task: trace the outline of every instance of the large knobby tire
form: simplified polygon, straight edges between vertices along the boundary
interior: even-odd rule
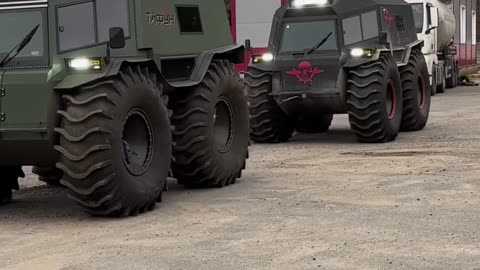
[[[8,204],[12,201],[13,190],[19,190],[18,179],[20,177],[25,177],[21,167],[0,167],[0,206]]]
[[[294,124],[279,107],[271,95],[272,89],[272,76],[270,72],[263,71],[254,67],[249,67],[248,71],[245,75],[245,79],[247,87],[247,91],[251,124],[250,131],[250,135],[252,140],[258,143],[278,143],[288,141],[291,137],[294,131]]]
[[[312,134],[319,133],[323,133],[328,131],[332,123],[333,119],[333,114],[320,114],[322,115],[317,115],[299,116],[296,121],[296,126],[295,128],[297,132],[302,133]]]
[[[402,131],[418,131],[424,129],[428,121],[430,111],[431,99],[431,89],[428,80],[429,77],[428,68],[424,57],[420,50],[413,50],[410,56],[408,64],[400,69],[403,92],[403,114],[401,128]]]
[[[118,75],[89,85],[80,87],[71,93],[62,95],[62,110],[57,111],[61,119],[60,127],[55,129],[60,138],[59,143],[55,148],[60,154],[60,159],[56,166],[65,173],[61,183],[70,190],[70,197],[91,214],[102,216],[133,216],[153,209],[157,201],[160,201],[170,167],[172,146],[171,129],[167,107],[168,99],[163,94],[163,86],[157,79],[157,74],[146,67],[137,65],[124,67]]]
[[[364,142],[381,143],[390,142],[395,140],[399,133],[402,116],[402,91],[399,72],[396,64],[393,58],[390,54],[382,54],[378,61],[360,66],[357,68],[349,71],[347,98],[347,108],[351,127],[360,141]]]
[[[202,82],[193,89],[184,89],[174,95],[170,106],[173,110],[172,120],[175,127],[174,134],[174,147],[173,176],[187,187],[221,187],[235,183],[245,169],[248,156],[249,138],[249,128],[248,105],[243,91],[244,83],[235,70],[234,65],[226,61],[215,61],[210,65],[209,69]]]
[[[446,78],[443,78],[442,83],[438,85],[437,86],[437,90],[436,92],[441,94],[445,93],[446,89]]]

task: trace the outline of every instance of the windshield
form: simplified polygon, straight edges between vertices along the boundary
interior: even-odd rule
[[[29,44],[22,50],[14,60],[10,62],[7,66],[44,65],[47,52],[45,33],[45,12],[42,10],[30,10],[12,11],[0,12],[0,36],[3,37],[0,42],[0,59],[4,58],[6,54],[10,52],[15,46],[19,44],[22,40],[36,25],[40,24],[41,25]]]
[[[424,11],[423,4],[412,4],[412,7],[415,23],[417,33],[421,33],[423,32],[424,18]]]
[[[334,20],[327,21],[299,22],[284,23],[284,32],[280,52],[301,52],[312,49],[317,44],[331,33],[333,33],[329,39],[319,48],[315,51],[320,51],[337,50],[336,24]]]

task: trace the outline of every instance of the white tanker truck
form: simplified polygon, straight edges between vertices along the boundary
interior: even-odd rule
[[[449,6],[452,0],[404,0],[411,4],[414,14],[418,38],[424,41],[423,53],[427,62],[431,78],[432,88],[432,95],[444,92],[446,88],[453,88],[457,86],[459,72],[455,57],[457,50],[453,43],[456,24],[455,17]]]

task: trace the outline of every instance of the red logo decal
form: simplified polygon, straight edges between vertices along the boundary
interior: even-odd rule
[[[394,20],[394,18],[390,13],[390,11],[386,8],[383,9],[384,18],[388,25],[391,26],[391,24]]]
[[[313,80],[316,76],[325,72],[324,70],[321,70],[316,67],[312,67],[311,63],[307,61],[302,61],[299,65],[298,69],[295,68],[290,71],[286,73],[293,76],[295,76],[298,80],[298,81],[304,84],[305,85],[311,85],[313,81]]]

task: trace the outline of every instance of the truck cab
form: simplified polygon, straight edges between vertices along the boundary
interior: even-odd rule
[[[414,16],[415,23],[418,39],[423,40],[424,44],[422,51],[427,62],[430,76],[430,81],[434,91],[431,93],[444,92],[447,87],[451,88],[456,86],[458,68],[455,61],[456,49],[453,43],[456,25],[456,21],[453,12],[447,4],[452,1],[428,0],[405,0],[411,5]]]

